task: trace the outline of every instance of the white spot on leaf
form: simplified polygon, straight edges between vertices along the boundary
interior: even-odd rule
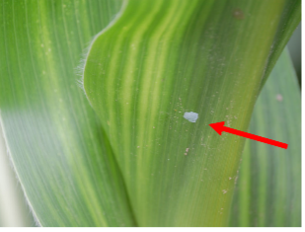
[[[185,119],[193,123],[195,123],[197,121],[198,117],[198,113],[192,112],[185,112],[183,116]]]

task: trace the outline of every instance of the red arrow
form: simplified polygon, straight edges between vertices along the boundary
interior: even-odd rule
[[[245,132],[239,130],[224,126],[225,122],[226,121],[221,121],[223,122],[220,122],[209,124],[219,135],[221,135],[223,131],[229,133],[233,134],[247,138],[265,143],[275,146],[280,147],[286,149],[288,148],[288,144],[277,141],[263,137]]]

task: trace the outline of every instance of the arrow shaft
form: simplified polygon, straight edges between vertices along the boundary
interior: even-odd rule
[[[252,134],[246,132],[231,128],[224,126],[223,129],[223,131],[240,136],[254,140],[258,141],[272,145],[286,149],[288,148],[288,144],[277,141],[260,136]]]

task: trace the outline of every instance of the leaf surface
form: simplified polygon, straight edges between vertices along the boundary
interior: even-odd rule
[[[262,90],[255,106],[250,125],[249,132],[269,138],[273,138],[289,144],[287,150],[248,140],[245,145],[232,207],[230,222],[231,226],[301,226],[301,107],[300,90],[298,84],[296,75],[287,51],[284,51],[277,63],[268,80]]]
[[[208,126],[212,122],[226,121],[226,125],[241,130],[247,130],[256,98],[263,84],[289,37],[300,20],[300,1],[241,1],[237,0],[223,1],[191,1],[161,0],[149,1],[131,0],[126,2],[124,11],[115,23],[97,37],[91,47],[86,61],[84,75],[84,87],[88,99],[100,118],[122,172],[134,213],[140,226],[222,226],[227,224],[237,171],[245,139],[224,133],[221,137]]]
[[[111,148],[97,117],[77,83],[78,77],[75,70],[88,44],[96,34],[109,24],[121,8],[121,1],[96,0],[92,1],[70,0],[24,0],[1,0],[0,31],[0,68],[1,72],[0,99],[1,121],[10,155],[25,194],[38,222],[44,226],[133,226],[135,223],[129,203],[120,171],[113,156]]]

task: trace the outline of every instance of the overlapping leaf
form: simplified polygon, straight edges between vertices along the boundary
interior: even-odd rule
[[[289,144],[287,150],[252,141],[247,141],[245,147],[242,157],[242,161],[232,206],[231,219],[231,226],[301,226],[301,129],[300,92],[296,76],[287,51],[282,54],[264,87],[256,103],[252,117],[249,131],[259,135],[276,139]]]
[[[46,226],[192,226],[226,225],[234,186],[234,181],[244,140],[231,136],[220,137],[208,127],[209,123],[226,119],[228,125],[243,130],[247,128],[253,105],[263,81],[267,76],[289,36],[300,19],[300,1],[289,0],[263,1],[161,1],[146,1],[134,0],[126,1],[119,18],[95,40],[86,61],[85,88],[88,99],[99,116],[99,120],[80,89],[76,85],[75,68],[84,50],[93,36],[100,32],[114,19],[121,7],[121,1],[41,0],[10,1],[2,0],[0,4],[2,11],[0,22],[1,51],[0,60],[1,77],[0,96],[1,121],[14,165],[26,195],[39,223]],[[200,114],[196,124],[183,119],[183,112],[194,111]]]
[[[110,27],[98,36],[91,47],[86,63],[84,75],[84,86],[88,99],[100,118],[125,180],[129,196],[139,226],[217,226],[226,225],[241,153],[245,139],[226,134],[221,137],[209,127],[209,123],[226,120],[227,125],[242,130],[247,129],[254,104],[259,91],[293,30],[300,20],[300,1],[195,1],[158,0],[152,1],[131,0],[126,2],[125,8],[118,20]],[[183,118],[184,112],[198,112],[199,117],[195,124]]]
[[[0,7],[1,11],[0,22],[1,27],[0,34],[0,66],[1,72],[0,83],[0,104],[2,123],[11,157],[25,193],[39,223],[44,226],[131,226],[135,223],[125,190],[120,171],[113,157],[111,148],[100,124],[82,91],[77,85],[77,78],[75,71],[84,50],[95,35],[110,23],[121,7],[121,1],[107,0],[84,1],[76,0],[24,0],[0,0]]]

